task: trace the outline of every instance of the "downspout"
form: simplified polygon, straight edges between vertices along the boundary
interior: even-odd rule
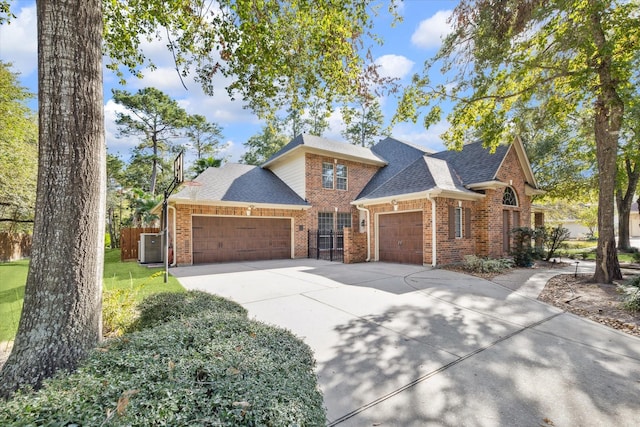
[[[176,246],[176,210],[174,206],[169,205],[168,208],[169,210],[173,210],[173,228],[174,232],[172,237],[173,259],[171,266],[174,267],[177,265]]]
[[[437,230],[436,217],[437,219],[436,210],[436,200],[432,198],[430,193],[426,193],[426,199],[430,201],[432,205],[431,210],[432,217],[431,221],[432,235],[432,267],[436,267],[437,263]]]
[[[356,208],[360,211],[364,211],[366,215],[366,223],[367,245],[367,257],[365,261],[365,262],[369,262],[371,258],[371,249],[370,240],[371,242],[370,233],[370,211],[367,209],[356,204]]]

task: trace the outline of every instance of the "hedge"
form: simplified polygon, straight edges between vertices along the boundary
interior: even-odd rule
[[[0,425],[25,426],[78,426],[103,425],[108,426],[179,425],[305,426],[326,426],[326,416],[313,367],[315,362],[310,348],[288,331],[247,319],[244,313],[223,312],[217,313],[205,309],[203,314],[178,319],[107,341],[93,352],[74,373],[61,373],[46,382],[39,392],[20,391],[9,401],[0,403]]]

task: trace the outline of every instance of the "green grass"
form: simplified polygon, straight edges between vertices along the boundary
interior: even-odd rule
[[[0,263],[0,303],[0,336],[0,342],[12,340],[15,335],[17,328],[22,307],[24,295],[24,288],[28,270],[29,260],[21,260],[8,263]]]
[[[103,280],[103,287],[105,291],[122,289],[128,291],[127,295],[132,295],[134,302],[141,301],[145,296],[160,292],[185,292],[184,288],[178,283],[177,279],[170,275],[166,284],[163,280],[163,268],[147,268],[134,262],[120,263],[120,251],[108,249],[105,253],[105,258]],[[16,333],[23,302],[24,290],[28,269],[28,259],[7,263],[0,263],[0,316],[0,342],[13,340]]]

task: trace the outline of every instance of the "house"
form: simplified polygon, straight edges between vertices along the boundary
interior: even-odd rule
[[[261,166],[233,164],[208,169],[169,198],[169,234],[177,265],[251,260],[308,257],[309,230],[344,230],[344,262],[379,261],[433,265],[460,262],[468,253],[486,257],[500,257],[510,253],[511,241],[509,232],[513,227],[531,225],[531,196],[540,193],[521,141],[517,137],[510,146],[498,146],[493,154],[478,142],[465,145],[461,151],[446,151],[435,153],[393,138],[386,138],[370,149],[309,135],[299,135]]]

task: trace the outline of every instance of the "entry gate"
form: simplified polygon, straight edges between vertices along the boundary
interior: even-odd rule
[[[344,233],[342,230],[338,231],[312,230],[308,230],[308,258],[311,258],[343,262],[344,260]]]

